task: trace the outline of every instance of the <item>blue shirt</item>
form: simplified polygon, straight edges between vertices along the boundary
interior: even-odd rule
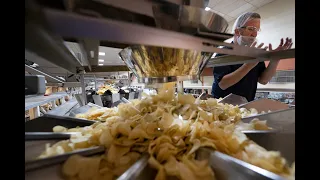
[[[212,87],[212,91],[211,93],[214,98],[222,98],[230,94],[230,93],[245,97],[248,101],[250,101],[254,100],[257,88],[257,84],[259,78],[266,68],[265,63],[263,62],[259,62],[255,67],[250,70],[248,74],[245,75],[239,82],[228,88],[224,90],[221,89],[218,84],[224,76],[228,74],[233,72],[243,65],[244,64],[231,65],[215,67],[213,69],[214,81]],[[215,57],[223,55],[221,54],[215,56]]]

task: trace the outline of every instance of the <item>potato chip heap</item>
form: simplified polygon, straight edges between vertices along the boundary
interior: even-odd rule
[[[250,108],[249,110],[245,108],[240,108],[240,110],[242,118],[243,118],[256,115],[261,114],[269,113],[272,111],[268,110],[267,112],[263,111],[262,110],[260,114],[257,109],[253,108]]]
[[[105,85],[101,87],[100,87],[97,92],[97,94],[102,95],[103,95],[105,91],[109,90],[113,93],[118,93],[119,90],[109,85]]]
[[[90,115],[94,119],[101,118],[103,122],[99,121],[88,127],[67,129],[61,126],[55,126],[54,132],[80,132],[68,140],[58,142],[41,154],[40,158],[61,154],[79,149],[102,145],[107,149],[105,154],[92,157],[83,157],[76,155],[69,158],[64,164],[62,170],[65,179],[115,179],[123,173],[146,152],[150,154],[149,164],[158,171],[155,179],[162,180],[172,176],[183,180],[210,179],[215,179],[215,174],[208,164],[208,160],[195,160],[195,151],[201,147],[210,147],[216,150],[283,176],[289,177],[292,173],[284,158],[282,158],[279,152],[268,151],[248,139],[237,127],[237,122],[241,122],[241,115],[238,107],[226,104],[217,103],[216,99],[210,99],[203,101],[194,98],[190,95],[175,95],[173,86],[161,89],[157,95],[146,97],[141,100],[135,100],[127,104],[119,104],[118,108],[108,109],[103,113],[99,111],[99,115]],[[254,120],[252,128],[268,129],[264,121]]]

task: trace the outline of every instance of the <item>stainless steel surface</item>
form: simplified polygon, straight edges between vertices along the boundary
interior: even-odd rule
[[[45,81],[45,76],[41,75],[35,75],[25,74],[25,96],[28,95],[44,95],[46,91],[46,87],[45,85],[46,79]]]
[[[171,76],[167,77],[150,77],[138,78],[138,82],[140,83],[153,84],[160,83],[164,83],[178,81],[183,81],[193,79],[197,79],[200,77],[198,76]]]
[[[94,103],[98,105],[98,106],[102,106],[103,108],[103,105],[102,100],[100,95],[92,95],[92,96]]]
[[[46,166],[58,164],[63,162],[69,158],[71,156],[75,154],[78,154],[84,156],[89,156],[102,153],[105,152],[105,148],[102,146],[96,146],[98,147],[94,147],[78,150],[74,151],[60,155],[58,155],[46,158],[33,160],[25,162],[25,171],[29,171],[34,170],[40,168],[42,168]]]
[[[73,132],[66,133],[48,132],[25,132],[25,141],[45,140],[59,140],[68,139],[73,135],[78,134]]]
[[[224,41],[233,37],[233,34],[226,33],[222,33],[210,32],[211,33],[203,31],[199,29],[197,31],[197,36],[202,37],[208,38],[216,40]]]
[[[41,75],[45,76],[45,77],[48,83],[49,82],[56,82],[63,83],[63,81],[52,76],[39,70],[25,64],[25,71],[29,72],[29,73],[37,75]]]
[[[278,130],[242,130],[241,132],[247,135],[250,134],[263,134],[276,133],[280,131]]]
[[[46,114],[56,115],[60,116],[64,116],[69,113],[72,109],[78,105],[78,103],[76,99],[74,98],[61,105],[47,112]]]
[[[61,68],[73,73],[77,73],[77,67],[80,67],[80,63],[78,59],[74,57],[71,53],[65,46],[61,37],[57,36],[53,33],[48,31],[44,28],[47,24],[40,18],[44,17],[41,10],[40,12],[40,7],[36,5],[33,1],[27,1],[25,5],[27,11],[25,21],[25,49],[31,52],[33,52],[47,61]],[[27,59],[34,62],[37,59]]]
[[[295,56],[295,49],[289,49],[287,50],[271,52],[267,52],[267,55],[264,57],[255,58],[246,56],[239,56],[229,55],[221,56],[208,60],[207,66],[205,67],[213,67],[229,65],[239,64],[251,62],[259,62],[266,61],[271,60],[269,61],[283,59],[294,58]]]
[[[118,1],[110,0],[92,0],[98,2],[99,2],[103,4],[110,5],[114,7],[121,8],[135,13],[145,15],[151,17],[153,17],[152,4],[154,4],[150,1],[140,0],[131,1],[125,0],[116,0]]]
[[[25,180],[43,180],[45,176],[45,179],[48,180],[64,180],[64,179],[61,172],[62,165],[60,164],[56,164],[58,165],[55,165],[44,167],[40,169],[36,169],[32,171],[25,172]]]
[[[84,74],[82,74],[84,73],[80,74],[80,78],[81,88],[82,95],[81,93],[83,101],[84,105],[88,104],[87,103],[87,98],[85,89]]]
[[[138,45],[134,46],[128,47],[119,52],[119,55],[128,67],[138,78],[139,82],[143,82],[148,84],[156,83],[153,81],[141,81],[142,79],[147,78],[154,80],[156,79],[158,80],[162,78],[169,82],[179,80],[181,80],[177,77],[184,77],[190,80],[195,79],[201,74],[200,69],[205,66],[206,62],[212,55],[212,53],[205,53],[197,51],[191,50],[175,49],[171,48],[148,46],[139,46]]]
[[[276,174],[245,162],[224,154],[207,148],[200,148],[197,152],[197,159],[201,160],[205,159],[209,159],[209,163],[210,165],[213,169],[218,180],[223,180],[271,180],[269,179],[276,180],[282,180],[286,179]]]
[[[254,116],[243,118],[242,119],[243,122],[248,123],[252,120],[252,119],[257,118],[260,120],[267,120],[267,125],[275,130],[277,130],[281,132],[294,133],[295,133],[295,107],[287,109],[271,112],[272,113],[261,114]]]
[[[248,102],[246,98],[241,96],[237,95],[231,93],[231,94],[228,95],[218,102],[221,103],[225,103],[235,105],[239,105],[244,104]]]
[[[71,117],[75,117],[77,115],[75,114],[85,113],[90,109],[93,107],[102,108],[102,107],[91,103],[87,103],[89,104],[80,107],[76,109],[74,109],[70,112],[69,116]]]
[[[47,103],[54,101],[58,99],[63,98],[66,96],[68,96],[68,94],[64,92],[57,92],[59,93],[54,93],[48,96],[41,95],[35,96],[25,97],[25,110],[28,110],[34,107],[36,107],[44,104]]]
[[[285,133],[279,132],[277,133],[246,133],[246,135],[249,139],[253,141],[267,150],[272,151],[279,151],[283,157],[287,160],[288,164],[291,165],[294,161],[295,163],[295,134],[293,133]]]
[[[261,99],[256,100],[243,104],[240,105],[239,108],[247,108],[245,109],[255,108],[260,114],[263,111],[268,112],[269,110],[272,111],[277,111],[287,109],[290,107],[286,104],[278,101],[265,98],[261,98]]]
[[[152,8],[153,8],[154,17],[157,27],[168,30],[187,33],[192,35],[197,33],[198,29],[212,32],[225,33],[228,27],[228,22],[224,18],[217,14],[211,11],[207,11],[203,8],[196,7],[192,6],[181,5],[171,4],[154,4]]]
[[[146,168],[148,164],[149,154],[145,154],[136,162],[126,171],[116,180],[133,180],[138,179],[139,176],[141,176],[141,174],[145,168]]]
[[[83,54],[85,61],[84,65],[89,67],[90,72],[92,70],[90,65],[98,65],[99,49],[100,42],[97,40],[88,39],[84,39],[79,41],[79,45],[81,50],[82,55]]]
[[[25,162],[27,161],[31,161],[36,159],[40,154],[46,150],[46,144],[54,144],[58,142],[60,140],[41,140],[37,141],[25,141]]]
[[[124,22],[107,19],[87,17],[72,13],[68,13],[49,9],[43,9],[47,23],[50,25],[52,31],[64,37],[81,38],[88,38],[97,39],[101,41],[106,41],[130,44],[138,44],[167,47],[172,48],[191,49],[204,52],[213,52],[225,54],[254,57],[265,57],[267,53],[266,51],[259,49],[246,47],[228,43],[196,37],[181,33],[150,27]],[[216,48],[219,46],[224,46],[231,47],[231,49]],[[74,27],[77,27],[77,31],[74,31]]]
[[[184,93],[183,85],[183,81],[178,81],[177,84],[177,92],[180,93]]]
[[[124,103],[129,103],[131,102],[126,99],[127,98],[122,97],[120,100]]]

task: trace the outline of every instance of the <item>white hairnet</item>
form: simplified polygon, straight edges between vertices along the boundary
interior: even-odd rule
[[[243,14],[238,17],[235,22],[233,26],[232,33],[234,33],[235,29],[240,28],[238,27],[243,27],[249,20],[258,18],[259,19],[261,18],[259,14],[254,12],[247,12]]]

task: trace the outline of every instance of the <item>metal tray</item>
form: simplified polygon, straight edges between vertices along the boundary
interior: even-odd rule
[[[217,177],[217,179],[222,180],[236,179],[243,180],[241,179],[249,180],[264,179],[281,180],[285,178],[273,173],[258,167],[232,157],[216,151],[206,148],[200,148],[196,153],[196,158],[200,160],[203,159],[208,159],[210,165],[213,169]],[[261,146],[268,150],[275,150],[280,152],[287,160],[289,164],[295,161],[295,135],[288,133],[248,133],[247,136]],[[149,155],[145,154],[133,165],[124,173],[117,179],[125,180],[129,179],[131,180],[136,179],[143,180],[154,179],[156,175],[156,170],[150,167],[147,162]],[[31,171],[25,173],[26,179],[39,179],[42,177],[47,176],[53,179],[62,179],[60,172],[61,168],[61,164],[51,166]]]
[[[243,108],[249,109],[252,108],[258,109],[257,110],[260,114],[263,111],[268,112],[269,110],[272,111],[277,111],[282,110],[289,109],[289,105],[285,104],[281,102],[269,99],[263,98],[261,99],[256,100],[243,104],[242,104],[238,107]]]
[[[295,133],[295,109],[293,106],[292,108],[276,111],[264,114],[260,114],[253,116],[247,117],[242,119],[243,122],[248,123],[255,118],[257,118],[260,120],[267,120],[267,125],[275,130],[279,131],[280,132]]]
[[[69,117],[65,116],[61,116],[49,115],[46,114],[38,118],[32,120],[25,123],[25,132],[52,132],[52,128],[57,125],[60,125],[65,127],[68,128],[80,127],[89,126],[96,122],[96,121],[87,120]]]

